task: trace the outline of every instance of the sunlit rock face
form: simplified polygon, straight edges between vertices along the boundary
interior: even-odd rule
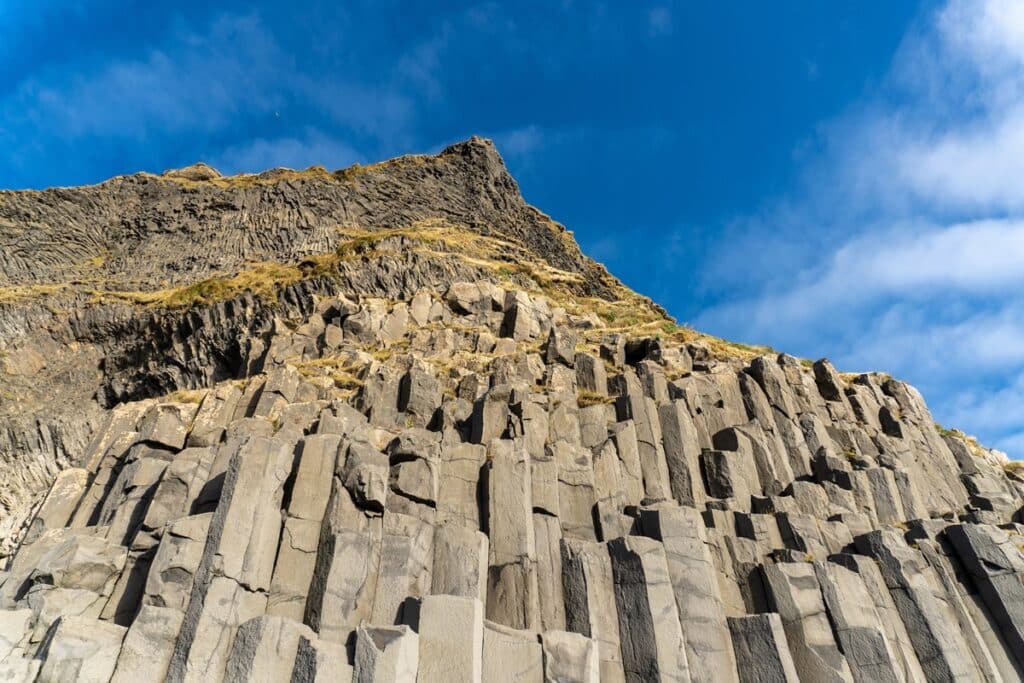
[[[434,156],[413,156],[332,173],[320,168],[226,178],[202,163],[158,176],[140,174],[82,188],[0,193],[0,525],[6,566],[0,584],[0,679],[34,681],[880,681],[1019,680],[1024,669],[1024,526],[1018,524],[1024,484],[1003,457],[957,432],[938,428],[916,389],[880,373],[852,375],[764,348],[734,344],[682,327],[582,254],[568,231],[525,202],[491,142],[475,138]]]

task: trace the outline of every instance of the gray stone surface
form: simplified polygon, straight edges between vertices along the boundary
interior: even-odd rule
[[[546,631],[541,638],[544,657],[544,682],[573,683],[596,683],[601,680],[598,659],[598,644],[593,640],[576,633],[560,631]]]
[[[226,179],[207,167],[120,178],[97,186],[0,196],[0,279],[28,293],[0,305],[0,461],[0,680],[414,680],[973,681],[1024,680],[1024,562],[1021,542],[1024,481],[1004,456],[935,423],[917,390],[878,372],[856,375],[774,352],[764,355],[669,324],[665,313],[583,256],[566,230],[525,203],[490,142],[474,139],[441,152],[331,173],[316,169]],[[190,297],[196,283],[257,267],[272,287],[169,305],[137,305],[114,291]]]
[[[509,683],[540,683],[545,680],[544,659],[542,647],[536,633],[512,629],[486,620],[484,626],[482,657],[482,681],[509,681]]]
[[[423,683],[456,681],[481,682],[483,668],[482,660],[484,631],[483,606],[479,598],[444,595],[431,595],[422,599],[419,615],[419,663],[417,681]]]
[[[644,532],[661,541],[664,547],[669,576],[684,636],[691,681],[703,682],[736,680],[736,664],[726,618],[726,613],[703,521],[699,513],[693,508],[664,508],[642,511],[641,521]]]
[[[623,666],[626,681],[660,680],[665,681],[689,681],[690,677],[684,638],[677,611],[671,608],[675,601],[664,549],[661,543],[655,540],[641,537],[629,537],[608,542],[619,622]]]
[[[845,657],[835,641],[815,572],[815,565],[811,563],[788,563],[764,566],[764,574],[773,604],[781,618],[796,668],[802,680],[817,681],[854,681],[853,677]]]
[[[356,632],[353,677],[354,683],[412,683],[416,682],[419,658],[419,636],[406,625],[385,627],[371,626],[360,626]]]
[[[728,621],[738,667],[738,678],[741,683],[795,683],[801,680],[789,651],[787,637],[778,613],[764,613],[740,617],[729,617]]]

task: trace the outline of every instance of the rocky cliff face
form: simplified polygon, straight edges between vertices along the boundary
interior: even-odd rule
[[[954,432],[938,429],[914,388],[881,374],[844,375],[830,365],[723,342],[680,327],[580,253],[569,232],[524,202],[491,143],[474,138],[433,157],[410,157],[334,173],[315,169],[226,178],[201,165],[159,176],[137,175],[86,188],[0,194],[0,446],[7,565],[0,584],[0,670],[5,680],[710,681],[872,681],[1021,680],[1024,663],[1023,483],[1001,456]]]

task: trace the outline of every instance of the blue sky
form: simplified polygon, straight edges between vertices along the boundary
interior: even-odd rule
[[[17,188],[88,183],[139,170],[159,171],[204,159],[226,173],[320,164],[336,168],[410,152],[430,152],[475,133],[494,137],[528,199],[573,229],[584,249],[635,288],[663,303],[678,319],[708,332],[809,357],[829,356],[842,369],[888,371],[921,387],[937,419],[1024,458],[1024,79],[1024,4],[1014,0],[655,3],[401,3],[137,2],[0,1],[0,187]]]

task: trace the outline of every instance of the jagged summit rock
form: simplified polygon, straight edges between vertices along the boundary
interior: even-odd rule
[[[958,433],[937,428],[916,389],[880,373],[845,375],[831,365],[726,342],[676,325],[656,304],[632,292],[583,254],[565,229],[525,202],[491,142],[476,137],[433,156],[413,156],[331,172],[320,167],[227,177],[191,167],[176,175],[121,177],[93,187],[0,194],[0,536],[6,564],[0,577],[0,679],[103,681],[883,681],[1020,680],[1024,665],[1024,562],[1021,517],[1024,482],[1002,457]]]
[[[189,166],[178,169],[171,169],[164,171],[161,175],[166,178],[196,181],[204,181],[222,177],[218,170],[202,162],[198,162]]]

